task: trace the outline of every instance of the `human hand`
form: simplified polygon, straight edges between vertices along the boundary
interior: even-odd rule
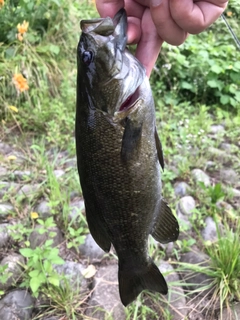
[[[228,2],[227,0],[149,0],[96,0],[97,9],[101,17],[111,16],[112,17],[124,6],[128,16],[128,44],[137,44],[136,56],[146,68],[147,76],[149,77],[159,54],[163,41],[173,45],[179,45],[183,43],[187,37],[189,33],[194,34],[200,33],[212,24],[222,13],[226,7]]]

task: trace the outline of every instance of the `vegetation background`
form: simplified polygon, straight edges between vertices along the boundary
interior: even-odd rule
[[[81,193],[75,167],[69,174],[69,178],[60,185],[52,176],[53,166],[46,157],[48,150],[64,150],[71,156],[75,155],[74,133],[76,82],[76,47],[80,36],[79,20],[98,16],[92,1],[48,0],[37,1],[27,0],[0,0],[0,139],[25,150],[29,159],[29,166],[34,167],[36,181],[39,175],[44,175],[40,197],[39,191],[28,202],[30,209],[43,194],[49,198],[53,211],[58,212],[61,207],[62,217],[46,222],[50,225],[59,222],[71,247],[81,243],[86,232],[86,223],[84,218],[79,232],[69,227],[66,218],[70,191],[77,190]],[[240,123],[240,51],[221,17],[217,22],[206,31],[197,36],[190,36],[184,44],[178,47],[174,47],[164,44],[155,68],[150,80],[156,104],[157,121],[165,155],[166,163],[170,165],[174,160],[179,172],[178,176],[168,167],[163,176],[164,186],[164,195],[170,203],[175,203],[173,184],[180,177],[186,181],[190,179],[190,171],[197,163],[199,167],[204,167],[207,160],[207,151],[215,142],[211,142],[206,135],[211,124],[224,122],[228,133],[228,141],[236,145],[239,151]],[[197,230],[203,225],[206,212],[217,219],[224,220],[215,205],[220,198],[227,200],[230,195],[224,196],[220,185],[216,188],[202,188],[192,191],[201,205],[195,213],[196,217],[194,225]],[[30,233],[38,216],[30,210],[26,212],[20,198],[15,198],[6,193],[5,200],[10,200],[17,209],[17,214],[24,218],[20,226],[22,240],[27,241],[17,247],[20,250],[28,247],[27,237]],[[44,286],[60,284],[54,277],[35,283],[31,280],[30,272],[37,269],[44,271],[41,266],[32,264],[28,251],[21,251],[27,259],[25,286],[31,289],[33,293],[43,292]],[[238,38],[240,38],[240,0],[230,0],[225,16]],[[239,298],[238,290],[239,286],[240,262],[238,261],[234,279],[234,284],[228,294],[222,293],[222,304]],[[236,241],[234,234],[239,238],[239,225],[238,212],[234,211],[234,223],[225,222],[233,239],[230,245]],[[196,239],[186,243],[179,241],[179,252],[183,251],[195,243]],[[13,171],[18,168],[13,157],[8,159],[8,168]],[[49,253],[49,242],[40,254],[43,260]],[[130,310],[129,319],[135,319],[140,310]],[[216,247],[211,255],[216,257]],[[52,261],[57,261],[55,251]],[[220,257],[221,264],[225,258]],[[222,275],[214,275],[220,279]],[[229,246],[223,250],[229,251]]]

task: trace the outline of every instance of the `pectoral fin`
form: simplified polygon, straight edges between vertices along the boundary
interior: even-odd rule
[[[162,145],[158,135],[156,127],[155,128],[155,139],[157,152],[159,161],[162,168],[164,171],[164,160],[163,156]]]
[[[121,156],[122,160],[125,162],[131,160],[133,156],[136,152],[138,148],[141,139],[142,131],[142,124],[136,123],[131,120],[132,119],[126,118],[125,128],[122,141]]]
[[[167,204],[164,200],[161,200],[160,208],[158,217],[157,217],[151,233],[154,238],[159,242],[162,243],[166,243],[177,240],[179,233],[179,227],[178,223],[171,210]]]
[[[111,242],[108,235],[107,231],[104,225],[104,221],[101,220],[101,217],[99,213],[95,211],[92,205],[90,205],[85,199],[85,208],[87,220],[90,232],[92,236],[96,242],[105,252],[109,252],[111,246]]]

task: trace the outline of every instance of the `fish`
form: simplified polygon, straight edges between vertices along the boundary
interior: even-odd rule
[[[155,109],[153,97],[145,69],[142,65],[127,48],[127,18],[125,10],[121,9],[113,18],[107,17],[81,21],[80,26],[82,31],[77,48],[77,89],[75,130],[76,142],[77,164],[81,187],[85,205],[86,217],[90,232],[97,244],[106,252],[113,246],[118,257],[118,278],[120,298],[124,306],[130,304],[144,289],[167,295],[168,289],[166,281],[156,265],[148,254],[148,241],[149,235],[161,243],[166,243],[177,240],[179,233],[179,225],[170,208],[162,197],[161,171],[160,167],[164,168],[164,163],[162,147],[156,128]]]

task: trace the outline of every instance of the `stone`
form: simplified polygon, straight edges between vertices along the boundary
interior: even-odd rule
[[[240,190],[233,188],[231,189],[231,193],[232,193],[234,198],[240,198]]]
[[[210,147],[209,149],[208,147],[208,152],[211,159],[215,159],[219,162],[223,164],[228,164],[228,162],[233,163],[235,163],[234,162],[239,164],[240,162],[238,157],[234,155],[233,155],[228,152],[212,147]]]
[[[37,225],[33,231],[31,233],[29,237],[30,245],[31,248],[34,249],[39,246],[40,246],[46,242],[46,240],[53,239],[52,247],[58,246],[60,244],[64,241],[62,234],[59,228],[55,226],[53,227],[49,227],[47,231],[48,232],[46,232],[42,234],[39,233],[39,229],[40,229],[44,228],[40,225]],[[55,234],[52,238],[51,234],[53,233]]]
[[[23,198],[27,198],[35,195],[40,189],[40,184],[27,184],[25,185],[19,190],[18,195],[23,196],[25,197]]]
[[[106,254],[97,244],[91,235],[92,234],[88,234],[85,239],[85,243],[79,246],[79,251],[81,255],[89,259],[92,261],[96,259],[97,260],[101,260],[104,256]]]
[[[9,224],[7,223],[2,223],[4,224],[0,224],[0,248],[6,247],[10,239],[10,237],[8,229]]]
[[[201,182],[203,182],[206,188],[207,187],[211,185],[210,177],[205,173],[205,172],[200,169],[195,169],[190,173],[192,173],[192,177],[193,179],[196,183]]]
[[[177,197],[184,197],[184,196],[188,195],[188,194],[190,190],[190,186],[185,182],[177,182],[174,186],[174,192]]]
[[[165,295],[166,301],[166,303],[162,302],[161,303],[165,309],[167,307],[171,315],[171,320],[182,320],[187,315],[188,307],[186,307],[186,300],[184,292],[182,288],[182,287],[175,285],[174,284],[180,281],[178,274],[174,271],[174,269],[169,263],[165,261],[161,261],[160,264],[159,269],[162,274],[166,273],[168,274],[163,276],[168,284],[168,293],[166,297]],[[171,282],[173,283],[172,285]]]
[[[1,166],[0,167],[0,179],[3,180],[7,177],[8,177],[8,173],[6,168]]]
[[[223,133],[225,130],[223,125],[212,125],[210,128],[210,132],[213,134]]]
[[[7,265],[7,267],[4,271],[4,274],[8,276],[7,277],[6,282],[2,283],[0,281],[0,290],[6,290],[15,285],[17,281],[19,281],[20,278],[22,274],[22,269],[24,269],[20,266],[24,264],[24,259],[21,255],[17,254],[10,254],[1,261],[0,265],[2,266]]]
[[[65,174],[64,170],[60,169],[56,169],[58,170],[54,170],[54,174],[57,179],[61,177]]]
[[[63,277],[67,278],[61,281],[61,286],[64,287],[66,286],[66,279],[68,280],[69,288],[75,292],[79,292],[80,295],[89,291],[88,286],[88,281],[83,277],[82,273],[86,268],[86,267],[79,263],[74,262],[70,261],[65,261],[65,263],[61,265],[58,265],[54,266],[54,270],[61,276],[65,276]]]
[[[70,211],[68,216],[68,220],[72,227],[73,226],[75,228],[79,228],[80,222],[81,224],[82,217],[82,213],[85,209],[84,200],[82,199],[76,199],[72,201],[71,200],[70,207]]]
[[[118,264],[101,267],[98,271],[94,279],[94,287],[92,295],[88,303],[88,307],[86,313],[87,316],[92,317],[99,320],[104,320],[109,317],[114,320],[126,320],[126,315],[124,309],[119,296],[118,281]]]
[[[12,203],[7,203],[7,202],[5,203],[0,203],[0,221],[2,217],[3,218],[5,218],[6,217],[12,213],[15,212],[14,207],[10,204]]]
[[[215,222],[212,217],[208,217],[205,219],[205,223],[206,225],[204,229],[203,229],[201,233],[204,240],[207,241],[215,242],[218,239],[217,234],[217,230]]]
[[[240,179],[239,174],[238,176],[237,172],[232,169],[220,169],[219,176],[220,176],[220,180],[225,183],[229,185],[233,185],[237,183]]]
[[[16,195],[21,187],[21,185],[13,182],[8,182],[0,181],[0,199],[4,197],[6,193],[8,193]]]
[[[31,176],[31,172],[29,171],[23,171],[17,170],[13,172],[14,176],[15,179],[24,180],[27,178],[29,178]]]
[[[48,201],[45,200],[41,202],[35,207],[34,211],[38,213],[39,217],[42,219],[46,219],[51,216],[52,216],[51,209],[50,205]]]
[[[179,201],[177,205],[177,212],[180,211],[183,215],[187,215],[187,216],[191,215],[193,210],[195,209],[196,205],[194,198],[191,196],[183,196]]]
[[[74,158],[70,158],[66,160],[65,165],[66,168],[77,168],[77,160],[75,156]]]
[[[16,290],[7,294],[4,298],[0,300],[0,319],[3,320],[30,320],[32,315],[33,305],[33,300],[29,293],[25,290]]]
[[[221,316],[220,311],[219,314],[217,318],[219,320],[229,320],[227,319],[235,320],[239,320],[240,318],[240,302],[238,302],[231,305],[230,308],[224,308]]]
[[[211,289],[203,289],[202,292],[200,289],[205,286],[210,284],[213,280],[214,279],[204,273],[198,272],[191,270],[186,267],[184,269],[184,273],[182,273],[182,277],[184,281],[188,284],[189,284],[188,289],[192,291],[196,290],[200,290],[200,292],[196,292],[200,296],[204,296],[208,294]],[[209,261],[210,259],[208,255],[197,250],[193,251],[191,251],[186,253],[181,256],[180,260],[181,262],[199,266],[204,267],[209,267],[210,269],[210,265]]]
[[[221,201],[221,200],[217,202],[216,205],[219,209],[221,209],[225,211],[231,211],[233,210],[233,206],[228,203],[224,201]]]
[[[6,155],[12,152],[12,147],[9,145],[5,143],[1,142],[0,143],[0,152],[2,155]]]
[[[207,161],[205,166],[205,170],[207,170],[211,171],[216,169],[217,165],[214,161],[208,160],[210,161]]]

